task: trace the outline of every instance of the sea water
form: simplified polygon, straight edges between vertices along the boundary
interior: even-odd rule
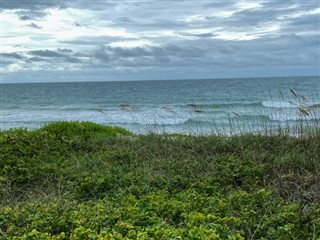
[[[208,134],[214,133],[225,134],[234,134],[246,132],[262,132],[301,125],[301,121],[306,121],[308,126],[319,126],[320,116],[320,77],[290,77],[280,78],[257,78],[190,80],[93,82],[0,84],[0,129],[21,128],[35,129],[53,121],[90,121],[106,125],[120,126],[137,133],[167,133]]]

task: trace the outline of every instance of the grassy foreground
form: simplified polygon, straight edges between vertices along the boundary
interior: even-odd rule
[[[294,138],[287,136],[268,136],[246,135],[230,137],[216,136],[202,136],[156,135],[136,136],[123,129],[103,126],[92,123],[62,122],[50,124],[40,129],[31,131],[20,129],[0,132],[0,239],[320,239],[320,133],[302,138]]]

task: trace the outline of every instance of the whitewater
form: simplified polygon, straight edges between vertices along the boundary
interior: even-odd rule
[[[1,130],[13,128],[23,128],[34,129],[54,121],[90,121],[106,125],[120,126],[137,133],[148,133],[152,132],[163,133],[208,134],[213,133],[232,134],[246,132],[261,132],[282,127],[294,126],[306,120],[309,125],[317,127],[320,119],[320,77],[287,77],[285,78],[258,78],[224,79],[191,80],[104,82],[38,83],[1,84],[0,108],[1,106],[0,126]]]

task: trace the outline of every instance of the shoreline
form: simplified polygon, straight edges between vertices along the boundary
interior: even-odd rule
[[[161,135],[172,135],[195,136],[220,136],[229,137],[245,135],[277,136],[277,135],[293,137],[306,137],[309,135],[317,134],[320,130],[320,124],[319,127],[317,123],[317,119],[314,124],[310,124],[310,121],[305,120],[303,121],[298,121],[295,125],[283,127],[279,126],[267,127],[263,129],[252,129],[249,127],[245,128],[240,126],[229,126],[230,130],[222,129],[218,129],[213,127],[203,127],[199,126],[192,129],[191,126],[188,130],[186,127],[179,129],[178,127],[171,129],[167,126],[161,125],[134,125],[127,127],[122,126],[124,125],[117,125],[103,124],[94,122],[86,121],[55,121],[44,123],[38,126],[34,126],[30,128],[21,126],[1,128],[0,125],[0,132],[8,131],[12,131],[21,129],[25,129],[29,131],[37,131],[42,129],[49,125],[62,123],[69,124],[67,123],[76,124],[84,124],[89,123],[100,125],[106,127],[122,128],[134,135],[148,135],[152,134]],[[239,128],[237,131],[237,127]]]

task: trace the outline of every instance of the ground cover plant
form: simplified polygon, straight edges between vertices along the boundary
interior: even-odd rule
[[[17,129],[0,132],[0,239],[320,239],[320,133],[314,132],[308,136],[294,137],[280,134],[268,136],[248,134],[230,137],[218,136],[148,135],[135,135],[121,128],[104,126],[86,122],[56,122],[35,130]]]

